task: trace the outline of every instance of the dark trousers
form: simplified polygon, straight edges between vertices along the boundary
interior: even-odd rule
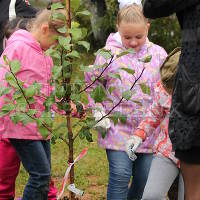
[[[22,200],[47,200],[48,198],[49,185],[51,176],[51,160],[50,141],[25,140],[19,139],[10,139],[11,144],[13,145],[16,150],[17,153],[25,169],[28,173],[29,175],[29,179],[24,191]]]

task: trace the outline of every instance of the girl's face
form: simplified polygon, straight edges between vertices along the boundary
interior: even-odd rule
[[[39,40],[40,45],[41,47],[44,51],[50,48],[52,45],[57,43],[58,42],[54,39],[53,35],[54,36],[56,35],[56,33],[51,31],[48,26],[49,25],[45,26],[47,25],[42,25],[41,28],[41,34]]]
[[[146,38],[148,34],[149,24],[142,23],[127,23],[122,21],[119,25],[117,25],[118,30],[121,37],[123,46],[126,48],[131,48],[138,52],[146,41]]]

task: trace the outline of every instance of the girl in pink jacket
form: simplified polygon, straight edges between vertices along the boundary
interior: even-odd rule
[[[51,17],[51,11],[45,9],[41,12],[38,15],[34,21],[29,32],[25,30],[19,30],[13,33],[9,39],[8,39],[6,47],[1,57],[0,61],[1,65],[5,65],[3,58],[5,54],[9,60],[19,60],[21,64],[21,68],[17,75],[17,77],[28,85],[36,81],[42,83],[41,92],[46,96],[50,95],[51,87],[47,81],[50,80],[51,74],[52,61],[50,57],[45,55],[44,51],[48,49],[55,41],[52,37],[57,34],[55,24],[58,29],[59,21],[56,24]],[[3,139],[8,139],[14,147],[24,167],[29,174],[29,179],[23,194],[23,200],[41,200],[48,199],[49,184],[51,177],[51,166],[50,139],[44,140],[39,132],[35,123],[31,123],[24,126],[20,124],[15,125],[8,116],[0,117],[0,134]],[[43,103],[44,99],[38,99],[34,106],[41,111],[44,111]],[[4,77],[6,72],[6,68],[1,68],[0,73],[0,78],[1,82],[4,82]],[[0,100],[0,109],[4,103],[3,97]],[[63,23],[59,26],[62,27]],[[17,168],[17,162],[15,166]]]
[[[160,70],[161,76],[161,81],[158,81],[155,85],[155,91],[153,104],[150,107],[143,120],[139,125],[133,136],[136,139],[138,137],[145,141],[147,137],[151,136],[156,128],[159,126],[161,130],[159,135],[155,142],[156,146],[156,153],[153,158],[147,182],[144,191],[143,195],[142,200],[166,199],[167,193],[176,177],[179,175],[179,185],[178,200],[184,200],[184,188],[183,179],[180,173],[180,162],[175,156],[175,154],[172,150],[172,144],[169,137],[168,132],[169,115],[170,111],[173,86],[174,79],[179,59],[181,49],[177,48],[169,55]],[[133,148],[136,150],[138,146],[136,142]]]
[[[100,133],[98,139],[100,146],[106,150],[107,156],[109,163],[109,179],[107,195],[107,200],[123,200],[127,199],[127,194],[130,199],[141,199],[143,191],[146,181],[152,158],[152,153],[155,151],[154,146],[156,135],[153,135],[146,140],[137,151],[137,158],[134,163],[135,167],[133,182],[129,195],[128,194],[128,185],[132,172],[133,162],[126,153],[126,143],[129,139],[133,131],[138,125],[142,121],[143,117],[152,101],[152,96],[154,92],[153,84],[159,80],[159,69],[166,57],[166,53],[164,49],[159,46],[152,43],[147,39],[149,24],[146,18],[144,17],[140,6],[135,4],[123,7],[118,13],[117,24],[118,32],[110,34],[107,40],[105,48],[112,51],[112,53],[115,57],[123,51],[130,48],[134,49],[136,53],[130,53],[115,60],[106,70],[103,74],[104,80],[102,84],[101,81],[96,84],[102,85],[108,90],[110,88],[114,88],[113,94],[107,94],[108,98],[112,100],[113,104],[109,101],[103,101],[102,106],[104,113],[108,113],[113,105],[117,104],[121,98],[123,92],[130,89],[136,78],[140,76],[144,67],[146,67],[141,77],[133,89],[133,96],[129,101],[125,100],[113,111],[119,111],[127,116],[126,124],[120,123],[116,125],[112,122],[107,128],[107,134],[104,138]],[[98,56],[96,59],[93,70],[85,74],[86,81],[88,85],[92,82],[94,76],[96,76],[100,72],[94,67],[110,61],[106,61],[103,56]],[[145,83],[149,86],[151,95],[142,91],[141,85]],[[152,55],[152,60],[148,63],[144,63],[139,61],[148,55]],[[89,106],[93,108],[96,106],[93,100],[90,96],[91,91],[88,89],[89,97]],[[122,70],[122,68],[128,68],[135,71],[134,76],[126,71]],[[118,74],[121,76],[121,80],[113,78],[112,74]],[[94,112],[94,116],[96,116],[96,112]]]
[[[20,160],[15,149],[8,139],[6,138],[1,138],[1,133],[0,135],[0,200],[14,200],[15,194],[15,184],[16,178],[19,172],[20,164]],[[19,29],[23,29],[26,30],[27,22],[28,24],[29,19],[21,18],[16,18],[6,24],[5,29],[5,41],[10,37],[13,32]],[[48,199],[51,200],[56,200],[57,190],[54,186],[53,180],[51,179],[50,187],[48,195]]]

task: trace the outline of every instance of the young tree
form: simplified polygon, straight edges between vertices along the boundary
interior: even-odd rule
[[[20,122],[24,125],[35,122],[43,137],[45,138],[51,133],[53,143],[58,139],[63,140],[69,148],[68,161],[71,165],[69,180],[69,184],[74,184],[74,141],[78,136],[82,139],[87,139],[90,143],[92,140],[92,135],[91,130],[102,120],[109,117],[115,124],[119,122],[126,123],[126,116],[119,112],[115,112],[115,108],[120,105],[121,102],[129,100],[133,95],[132,90],[139,79],[142,75],[145,68],[145,64],[151,60],[151,54],[139,60],[144,63],[144,68],[139,76],[135,78],[134,70],[127,68],[120,68],[133,76],[133,83],[129,90],[125,91],[121,94],[121,98],[118,103],[113,103],[109,112],[96,121],[90,109],[85,109],[81,101],[81,97],[86,93],[89,88],[92,88],[92,97],[96,103],[100,103],[107,99],[107,92],[112,93],[112,87],[107,91],[103,84],[98,85],[94,84],[104,79],[104,73],[109,66],[117,59],[134,51],[129,49],[114,56],[110,50],[100,49],[96,54],[104,57],[105,63],[101,66],[95,66],[91,67],[80,65],[77,66],[77,63],[81,63],[81,58],[82,47],[89,51],[90,44],[83,39],[87,36],[87,30],[79,24],[77,19],[90,16],[90,13],[86,10],[81,10],[81,4],[80,0],[66,0],[66,2],[60,3],[56,3],[51,6],[52,18],[64,21],[63,27],[56,30],[64,35],[54,37],[59,42],[46,52],[52,57],[53,61],[52,75],[49,81],[53,88],[50,96],[44,96],[40,91],[42,84],[35,82],[27,87],[25,83],[18,79],[18,74],[20,70],[20,63],[16,60],[9,60],[5,54],[4,59],[5,64],[9,67],[5,77],[8,85],[0,87],[0,96],[4,96],[5,103],[1,109],[0,117],[9,115],[11,120],[16,124]],[[95,76],[89,85],[85,85],[85,81],[79,77],[74,69],[78,67],[82,71],[101,69],[99,73]],[[43,104],[45,108],[44,112],[39,115],[36,109],[31,109],[37,96],[42,96],[45,100]],[[60,123],[54,123],[54,117],[52,117],[52,108],[54,107],[59,111],[56,115],[62,115],[65,119]],[[72,114],[71,101],[75,104],[80,117],[74,123]],[[149,94],[149,88],[144,84],[140,84],[142,91]],[[58,9],[62,9],[66,7],[66,15],[55,12]],[[69,196],[69,200],[75,200],[75,194],[70,191]],[[121,79],[120,74],[111,74],[112,78]],[[102,133],[102,137],[106,135],[105,129],[97,129]],[[64,126],[67,132],[60,131]],[[78,129],[78,132],[74,133],[74,128]],[[98,107],[93,109],[98,109]]]

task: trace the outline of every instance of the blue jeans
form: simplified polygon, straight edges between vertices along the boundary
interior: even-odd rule
[[[125,151],[108,150],[107,148],[106,152],[109,163],[109,177],[107,195],[107,200],[126,200],[127,198],[131,200],[134,199],[138,200],[142,198],[143,191],[146,183],[152,159],[152,154],[137,154],[137,158],[135,162],[134,161],[135,166],[134,177],[129,193],[128,190],[128,186],[132,173],[133,163],[129,158]]]
[[[42,141],[28,140],[14,139],[10,139],[11,144],[13,145],[16,150],[17,153],[25,169],[29,174],[29,179],[24,191],[22,200],[47,200],[48,198],[49,185],[51,176],[51,158],[50,141]]]
[[[137,153],[137,158],[134,163],[133,170],[133,179],[131,185],[129,189],[128,196],[128,200],[138,200],[142,199],[142,197],[144,190],[148,177],[152,161],[153,157],[153,154],[149,154]]]

